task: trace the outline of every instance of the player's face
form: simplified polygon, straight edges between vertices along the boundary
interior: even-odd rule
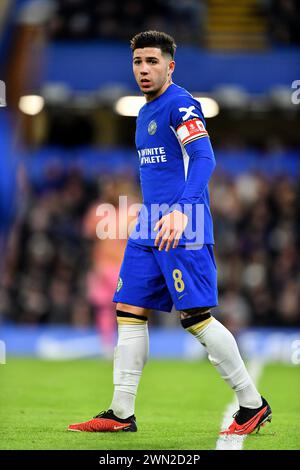
[[[145,96],[147,101],[150,101],[164,92],[171,83],[172,73],[176,64],[169,55],[162,53],[161,49],[153,47],[147,47],[145,48],[140,48],[135,50],[133,54],[133,70],[135,78],[140,89]]]

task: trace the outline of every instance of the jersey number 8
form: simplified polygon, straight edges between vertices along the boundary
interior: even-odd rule
[[[172,274],[173,276],[174,282],[174,286],[177,292],[181,293],[185,288],[185,286],[184,282],[182,278],[182,274],[181,270],[177,269],[174,269]]]

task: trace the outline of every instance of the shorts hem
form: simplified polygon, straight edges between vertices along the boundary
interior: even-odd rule
[[[115,303],[124,303],[133,306],[148,309],[166,312],[169,313],[172,311],[173,305],[169,308],[161,306],[161,305],[154,304],[150,304],[138,302],[136,301],[132,302],[128,300],[123,300],[119,299],[117,300],[113,299],[112,301]]]
[[[184,310],[196,308],[200,308],[207,307],[211,309],[216,307],[220,304],[213,302],[196,302],[196,303],[185,305],[184,304],[180,306],[180,309],[174,302],[174,305],[177,311],[182,310]]]

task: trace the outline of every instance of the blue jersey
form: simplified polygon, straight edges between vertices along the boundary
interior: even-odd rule
[[[200,206],[203,220],[203,235],[200,240],[204,244],[214,244],[212,216],[211,218],[208,185],[206,180],[203,188],[198,193],[197,181],[201,182],[201,177],[195,163],[197,159],[190,156],[198,155],[206,157],[201,161],[214,160],[213,153],[205,126],[205,122],[200,103],[196,100],[184,89],[172,83],[163,94],[143,106],[138,114],[136,129],[136,144],[140,165],[140,177],[143,200],[143,206],[139,215],[137,225],[130,237],[138,243],[154,246],[154,241],[157,233],[153,231],[155,225],[162,216],[174,209],[174,204],[188,204],[194,215],[195,205]],[[190,176],[195,181],[191,181],[195,188],[195,194],[189,194],[189,198],[185,198],[185,190]],[[196,241],[185,233],[180,240],[181,245]],[[189,192],[193,187],[190,185]]]

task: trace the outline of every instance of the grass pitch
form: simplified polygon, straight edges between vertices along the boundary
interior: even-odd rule
[[[187,449],[202,450],[215,448],[224,410],[233,398],[232,393],[219,377],[213,367],[207,362],[159,361],[150,360],[143,374],[136,403],[136,412],[138,428],[138,433],[72,433],[66,431],[67,424],[86,420],[109,406],[112,394],[112,362],[92,360],[53,362],[30,359],[18,359],[8,358],[7,364],[0,367],[0,449],[92,449],[96,450],[139,449],[148,450],[157,449],[180,450]],[[299,367],[275,364],[265,366],[259,386],[260,392],[268,398],[273,410],[273,421],[256,435],[249,435],[245,441],[244,449],[300,449],[300,380]]]

